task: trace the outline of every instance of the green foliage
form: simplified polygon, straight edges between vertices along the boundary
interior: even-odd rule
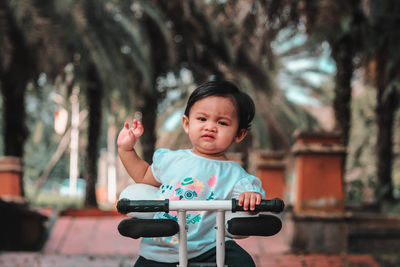
[[[47,165],[52,155],[52,151],[55,151],[62,136],[57,136],[54,132],[54,116],[57,105],[51,98],[52,93],[54,89],[51,84],[47,83],[39,89],[29,90],[26,95],[27,111],[27,126],[31,134],[30,135],[26,143],[25,148],[24,172],[25,176],[31,179],[37,178]],[[59,179],[69,176],[64,170],[63,176],[59,177]]]
[[[83,207],[83,197],[73,197],[60,195],[59,190],[59,183],[53,181],[46,184],[46,186],[42,189],[37,197],[33,199],[33,195],[35,191],[35,187],[33,181],[26,179],[24,185],[25,193],[27,198],[34,207],[52,207],[61,209],[74,208],[79,208]]]

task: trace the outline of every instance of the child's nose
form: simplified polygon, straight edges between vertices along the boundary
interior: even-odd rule
[[[215,123],[209,122],[206,124],[206,128],[205,129],[209,131],[216,132],[216,127]]]

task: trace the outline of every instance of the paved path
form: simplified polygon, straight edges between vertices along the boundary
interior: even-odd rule
[[[53,226],[49,239],[41,253],[17,252],[0,253],[0,266],[48,267],[99,266],[121,267],[132,266],[137,254],[140,241],[120,236],[117,230],[117,226],[124,217],[120,216],[112,216],[108,217],[60,217]],[[274,237],[252,237],[236,241],[252,255],[258,267],[285,267],[319,267],[332,266],[336,267],[343,266],[375,267],[379,266],[370,255],[350,255],[346,254],[338,255],[299,255],[291,254],[289,249],[284,240],[283,231]]]

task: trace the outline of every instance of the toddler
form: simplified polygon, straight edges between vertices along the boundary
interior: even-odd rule
[[[183,128],[188,135],[192,145],[191,149],[179,150],[159,149],[155,151],[151,165],[140,158],[135,151],[134,146],[144,130],[142,123],[134,120],[131,128],[127,122],[119,133],[117,142],[119,155],[127,171],[136,183],[142,183],[158,187],[156,195],[157,199],[182,200],[229,200],[236,197],[245,210],[252,211],[265,195],[259,179],[249,174],[238,164],[227,159],[226,151],[232,143],[242,141],[248,133],[255,111],[254,103],[246,93],[242,92],[233,84],[227,81],[209,81],[196,88],[189,98],[182,120]],[[216,248],[215,212],[201,211],[187,212],[188,235],[187,240],[189,262],[215,262]],[[139,257],[134,266],[176,266],[178,259],[178,240],[177,236],[157,238],[143,238],[140,246]],[[233,266],[247,267],[255,265],[250,255],[230,238],[226,236],[226,264]],[[172,211],[168,213],[159,212],[154,215],[154,219],[170,219],[177,220],[177,213]]]

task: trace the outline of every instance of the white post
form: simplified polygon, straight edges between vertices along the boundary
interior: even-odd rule
[[[178,213],[179,234],[179,267],[187,267],[188,262],[187,251],[187,242],[186,221],[186,211],[184,210],[179,210]]]
[[[225,265],[225,211],[223,211],[219,210],[218,212],[217,210],[216,222],[217,226],[216,227],[217,232],[216,233],[216,257],[217,267],[224,267]]]
[[[77,182],[79,170],[79,158],[78,154],[79,146],[79,96],[78,98],[79,92],[79,87],[76,85],[73,89],[72,94],[70,98],[71,106],[71,125],[70,156],[70,179],[69,196],[75,196],[77,192]]]
[[[117,191],[116,170],[116,156],[115,139],[117,134],[117,130],[114,124],[114,119],[110,116],[108,121],[111,126],[110,125],[108,129],[108,133],[107,150],[108,150],[107,157],[108,162],[107,163],[107,169],[108,185],[107,184],[108,201],[110,203],[114,203],[116,200]]]
[[[116,200],[116,178],[116,170],[115,166],[111,165],[109,165],[108,168],[108,185],[107,194],[108,202],[110,203],[114,203]]]

